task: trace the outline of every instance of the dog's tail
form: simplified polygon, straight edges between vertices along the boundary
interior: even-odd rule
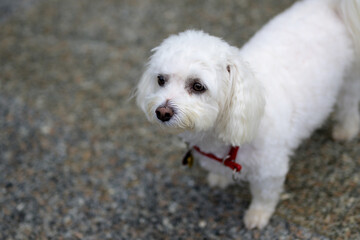
[[[360,67],[360,0],[342,0],[340,1],[339,2],[338,9],[339,13],[352,37],[354,45],[356,56],[356,61],[357,67]]]

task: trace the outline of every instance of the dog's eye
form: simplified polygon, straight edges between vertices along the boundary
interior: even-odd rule
[[[160,74],[160,75],[157,76],[158,81],[158,85],[162,87],[163,86],[164,86],[166,81],[164,76]]]
[[[199,82],[195,82],[192,87],[193,90],[197,92],[202,92],[206,90],[204,86],[200,83]]]

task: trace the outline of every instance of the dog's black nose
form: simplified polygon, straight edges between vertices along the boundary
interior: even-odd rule
[[[163,122],[169,121],[172,117],[174,114],[174,112],[172,108],[168,106],[161,106],[157,108],[155,112],[158,119],[162,121]]]

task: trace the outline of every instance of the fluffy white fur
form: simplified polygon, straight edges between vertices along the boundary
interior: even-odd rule
[[[247,43],[241,49],[231,46],[224,41],[200,31],[190,30],[168,38],[156,48],[138,85],[137,92],[137,102],[150,121],[157,123],[166,128],[181,131],[181,136],[192,146],[197,145],[205,152],[210,152],[220,157],[225,157],[231,145],[239,145],[240,149],[236,161],[242,164],[243,168],[239,178],[249,181],[252,195],[252,201],[244,220],[247,228],[262,228],[267,224],[277,204],[288,169],[289,157],[297,146],[325,121],[336,103],[337,107],[335,114],[337,122],[333,132],[334,138],[340,140],[350,140],[358,134],[360,124],[358,106],[360,95],[359,53],[360,45],[360,0],[305,0],[296,3],[287,10],[274,18],[267,24]],[[232,183],[231,170],[216,162],[194,152],[201,165],[210,171],[208,181],[210,185],[224,187]],[[174,109],[174,115],[169,121],[163,122],[157,119],[155,112],[156,108],[166,103]],[[199,79],[208,89],[200,94],[190,93],[186,86],[190,79]],[[159,86],[157,80],[158,74],[165,74],[168,78],[165,86]]]

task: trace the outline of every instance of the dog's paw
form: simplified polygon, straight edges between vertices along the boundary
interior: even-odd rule
[[[258,208],[251,208],[245,212],[244,222],[247,229],[251,229],[256,228],[261,229],[265,227],[267,225],[272,214],[272,211],[266,210],[268,209]]]
[[[332,134],[333,139],[337,141],[349,141],[356,137],[359,132],[360,125],[360,121],[357,119],[352,120],[354,121],[346,121],[346,123],[344,124],[339,124],[334,126]]]
[[[209,186],[214,187],[219,187],[223,189],[230,185],[232,182],[232,180],[224,176],[213,173],[209,173],[207,177],[207,181],[209,185]]]

